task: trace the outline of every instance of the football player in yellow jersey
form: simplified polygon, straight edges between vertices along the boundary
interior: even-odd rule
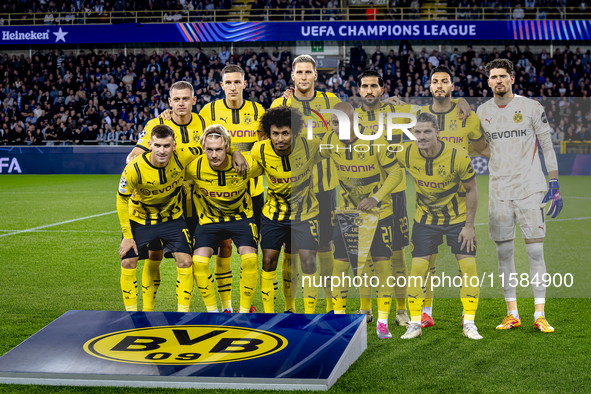
[[[348,103],[339,103],[333,108],[345,113],[350,123],[347,140],[339,140],[340,122],[336,115],[332,115],[332,131],[323,138],[320,153],[323,157],[330,158],[334,163],[341,188],[340,195],[340,207],[371,211],[374,207],[379,209],[379,220],[370,248],[373,264],[369,261],[358,261],[359,269],[354,269],[357,275],[371,277],[373,269],[381,284],[376,287],[378,305],[378,321],[376,329],[378,338],[385,339],[392,337],[388,329],[388,317],[391,307],[392,289],[386,285],[391,272],[390,263],[392,252],[392,208],[391,193],[402,181],[402,172],[396,160],[394,148],[382,137],[372,140],[359,139],[354,133],[354,108]],[[350,262],[340,224],[336,222],[333,234],[333,241],[335,246],[333,275],[341,279],[348,273]],[[343,285],[333,290],[333,301],[335,314],[344,314],[348,289]],[[369,301],[367,313],[371,312],[371,287],[368,294],[362,294],[362,303]]]
[[[403,143],[404,149],[396,155],[400,165],[404,167],[414,179],[416,190],[416,213],[412,232],[411,247],[413,260],[408,285],[408,298],[411,321],[402,339],[414,338],[421,335],[421,310],[425,292],[424,287],[432,283],[428,270],[430,257],[443,242],[443,234],[457,259],[462,279],[460,294],[464,310],[463,335],[471,339],[481,339],[474,322],[474,318],[478,303],[479,289],[475,258],[476,250],[476,239],[474,223],[478,200],[478,193],[474,171],[467,150],[439,139],[439,125],[435,116],[428,113],[420,113],[413,131],[417,141]],[[466,198],[462,199],[458,194],[461,184],[466,189]]]
[[[318,153],[320,141],[316,138],[308,141],[303,134],[304,120],[300,111],[283,105],[267,111],[261,121],[261,129],[269,138],[255,144],[250,154],[265,171],[268,186],[267,199],[263,209],[261,235],[261,247],[263,251],[263,269],[261,275],[261,291],[265,313],[274,313],[274,283],[279,255],[282,246],[287,257],[282,269],[283,289],[285,297],[285,313],[295,313],[294,297],[296,288],[290,275],[297,271],[297,266],[290,256],[297,253],[301,261],[305,313],[315,313],[317,295],[320,283],[316,262],[316,252],[318,248],[318,202],[311,186],[314,166],[321,158]]]
[[[320,114],[320,110],[333,108],[341,100],[332,93],[316,92],[314,84],[318,76],[315,59],[308,55],[302,55],[293,60],[291,76],[296,86],[292,96],[288,98],[278,98],[272,103],[271,108],[284,105],[301,110],[305,118],[305,124],[312,120],[313,132],[314,136],[320,139],[327,133],[330,127],[330,117]],[[319,238],[318,259],[320,275],[325,283],[324,290],[326,301],[326,312],[333,310],[330,281],[333,261],[331,241],[333,226],[333,215],[336,204],[336,194],[335,189],[338,184],[337,178],[334,174],[335,168],[331,161],[324,160],[317,164],[314,174],[313,188],[319,204],[320,215],[318,219],[319,227]],[[283,269],[289,269],[290,264],[286,262],[292,257],[284,252]],[[295,288],[297,281],[297,275],[292,275],[296,283],[291,285]],[[289,299],[289,294],[283,294]]]
[[[358,78],[359,91],[362,101],[362,106],[354,111],[359,115],[359,123],[369,134],[376,134],[381,129],[385,133],[388,113],[400,112],[407,108],[381,102],[384,91],[384,83],[380,74],[374,71],[364,71]],[[391,262],[392,266],[392,274],[394,278],[402,277],[406,278],[408,275],[404,252],[404,247],[409,244],[409,229],[406,205],[406,179],[405,172],[402,170],[402,181],[391,193],[393,209],[393,245]],[[396,323],[403,326],[408,325],[409,319],[406,308],[406,287],[395,286],[394,290],[396,299]],[[387,141],[393,144],[400,144],[403,140],[403,132],[397,128],[392,135],[392,139]],[[361,313],[372,314],[367,309],[371,307],[371,300],[366,297],[362,299]],[[382,125],[380,125],[380,114],[382,114]],[[397,278],[396,283],[402,283]],[[407,283],[405,278],[403,283]]]
[[[218,312],[218,309],[213,280],[209,266],[209,260],[218,247],[220,242],[226,239],[232,239],[237,248],[242,260],[240,287],[240,313],[249,313],[256,289],[258,277],[258,231],[253,216],[252,200],[247,188],[249,181],[262,174],[262,168],[247,155],[250,168],[246,175],[239,175],[232,167],[232,160],[230,155],[231,137],[222,125],[212,125],[206,129],[200,140],[206,155],[199,157],[188,166],[186,176],[195,182],[200,225],[195,230],[193,263],[195,280],[208,312]]]
[[[191,241],[188,230],[182,216],[182,192],[186,166],[203,151],[198,147],[186,147],[177,150],[173,130],[165,125],[159,125],[153,128],[149,146],[151,150],[137,157],[127,164],[121,178],[117,200],[117,210],[123,233],[123,238],[119,251],[122,262],[121,275],[121,285],[125,307],[129,311],[137,311],[137,292],[136,269],[138,259],[146,259],[148,252],[148,244],[152,242],[161,242],[170,249],[176,261],[178,273],[177,286],[178,312],[188,312],[193,290],[193,272],[191,260]]]
[[[264,113],[264,109],[260,104],[243,99],[243,91],[247,83],[244,70],[239,65],[228,65],[221,70],[222,80],[222,88],[225,93],[225,98],[214,101],[204,106],[200,113],[208,124],[220,124],[229,132],[232,142],[232,147],[241,152],[249,152],[254,144],[259,139],[257,134],[261,117]],[[232,273],[231,269],[232,243],[229,239],[220,243],[220,247],[216,257],[215,268],[216,281],[224,312],[232,312],[231,292],[232,288]],[[252,198],[255,222],[260,230],[260,219],[262,207],[264,203],[264,190],[262,176],[251,180],[249,186],[249,192]]]
[[[430,88],[433,98],[432,104],[424,106],[418,111],[417,115],[422,112],[430,113],[436,116],[440,132],[440,139],[460,146],[468,151],[472,150],[482,155],[489,157],[486,140],[481,131],[480,122],[476,114],[472,112],[462,120],[455,114],[456,104],[452,100],[451,95],[454,90],[453,77],[450,69],[444,66],[438,66],[431,71]],[[428,285],[421,319],[422,328],[434,326],[432,310],[433,302],[433,288]],[[436,262],[437,254],[431,254],[429,269],[430,277],[436,275]],[[466,191],[460,185],[459,196],[465,198]]]
[[[171,85],[169,103],[171,109],[164,112],[162,117],[150,120],[146,125],[144,133],[126,160],[128,163],[135,157],[149,150],[149,145],[152,130],[155,126],[163,124],[167,125],[175,131],[175,140],[179,148],[198,144],[200,137],[205,129],[207,124],[206,120],[199,115],[191,112],[192,108],[196,101],[193,86],[185,81],[180,81]],[[149,252],[148,259],[145,260],[142,275],[143,305],[143,311],[153,311],[156,294],[160,284],[160,265],[163,258],[163,250],[160,242],[155,242],[148,246]],[[186,180],[183,190],[183,211],[191,237],[198,222],[197,215],[192,197],[193,193],[192,182]],[[240,170],[245,171],[246,163],[241,156],[235,155],[235,162],[241,165]]]

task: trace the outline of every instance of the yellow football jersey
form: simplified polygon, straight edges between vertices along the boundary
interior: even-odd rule
[[[209,125],[203,117],[195,113],[191,113],[192,117],[189,123],[184,125],[178,124],[172,120],[165,120],[161,118],[156,118],[149,121],[144,130],[140,136],[136,146],[146,151],[149,151],[149,143],[151,139],[151,133],[154,126],[161,125],[166,125],[172,128],[175,134],[175,140],[178,149],[189,146],[193,147],[199,144],[200,138],[205,129]],[[197,214],[195,205],[192,200],[193,189],[192,182],[185,182],[184,186],[183,211],[186,217],[190,218]]]
[[[149,121],[140,135],[136,146],[146,151],[150,150],[149,144],[153,127],[164,124],[172,128],[175,133],[175,142],[177,143],[177,147],[181,148],[186,145],[193,146],[198,143],[201,136],[206,127],[210,125],[203,117],[195,113],[192,113],[192,119],[188,124],[182,125],[178,124],[172,120],[165,120],[161,118],[156,118]]]
[[[228,131],[231,137],[232,146],[237,150],[244,153],[249,152],[255,143],[259,140],[257,132],[258,132],[260,121],[264,113],[263,107],[258,103],[250,101],[244,100],[240,109],[232,109],[227,106],[225,98],[209,103],[202,108],[200,115],[210,124],[220,124]],[[262,178],[256,178],[251,180],[250,187],[253,191],[250,195],[255,196],[261,195],[264,191]]]
[[[472,180],[476,175],[466,150],[458,146],[441,141],[441,150],[434,158],[425,158],[414,141],[402,143],[405,149],[396,155],[401,166],[407,169],[409,173],[414,179],[416,190],[416,211],[415,220],[423,224],[436,225],[444,225],[460,223],[466,221],[466,198],[459,198],[459,190],[462,183]]]
[[[457,112],[457,104],[453,103],[452,108],[448,111],[444,113],[434,112],[431,105],[424,106],[416,113],[417,117],[422,112],[430,113],[436,116],[440,130],[439,139],[461,146],[468,151],[470,141],[478,141],[484,138],[481,131],[480,122],[476,113],[472,112],[469,117],[462,121],[456,116]]]
[[[200,224],[218,223],[227,222],[250,218],[253,216],[252,199],[247,191],[247,187],[250,180],[261,175],[264,170],[247,154],[246,159],[250,169],[246,175],[241,176],[232,168],[232,158],[228,154],[229,164],[224,170],[215,170],[210,165],[206,155],[202,155],[188,165],[186,173],[186,178],[195,182],[196,196],[196,204],[198,208]]]
[[[363,133],[376,134],[379,129],[380,112],[383,114],[382,136],[386,138],[387,134],[387,113],[411,113],[411,105],[395,106],[384,103],[379,109],[375,110],[366,111],[363,106],[355,110],[359,117],[359,125],[364,127]],[[403,140],[403,132],[399,129],[395,129],[392,134],[392,139],[387,141],[391,144],[401,144]],[[396,193],[406,190],[406,176],[404,171],[401,172],[403,177],[401,182],[392,193]],[[407,123],[407,120],[399,118],[395,118],[393,123]]]
[[[337,96],[332,93],[327,93],[315,91],[315,97],[309,99],[297,98],[293,95],[290,99],[280,98],[275,99],[271,105],[271,109],[282,105],[298,109],[303,113],[305,125],[310,120],[312,121],[313,133],[320,141],[331,128],[331,116],[328,114],[321,114],[319,110],[326,109],[332,109],[340,100]],[[317,167],[314,171],[314,182],[313,184],[314,192],[317,193],[334,189],[338,183],[337,177],[333,176],[335,169],[331,161],[326,160],[317,164]],[[307,134],[306,127],[301,133]]]
[[[164,167],[154,167],[149,160],[153,152],[149,151],[135,158],[127,164],[121,176],[117,198],[117,209],[124,236],[124,238],[132,238],[130,220],[145,225],[160,223],[179,218],[183,215],[182,196],[183,183],[185,179],[185,170],[189,163],[204,152],[198,147],[187,147],[174,150],[168,164]]]
[[[263,210],[263,215],[274,221],[285,221],[289,220],[300,221],[312,219],[318,215],[318,202],[311,186],[315,164],[322,159],[318,153],[320,141],[316,138],[309,140],[301,135],[294,139],[291,155],[279,156],[275,151],[270,140],[266,140],[256,143],[252,150],[251,155],[265,171],[268,187],[267,196]]]
[[[350,143],[341,142],[335,133],[331,132],[324,137],[322,145],[331,145],[332,149],[323,149],[320,153],[323,157],[330,158],[335,165],[340,185],[340,208],[356,208],[363,199],[374,196],[380,201],[377,207],[380,211],[380,220],[393,214],[391,193],[398,185],[402,179],[402,171],[396,159],[395,153],[387,150],[388,143],[384,137],[380,137],[372,141],[365,141],[357,138]]]

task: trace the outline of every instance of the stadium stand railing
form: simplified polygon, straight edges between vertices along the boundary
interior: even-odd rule
[[[105,11],[100,13],[76,12],[18,13],[0,14],[0,25],[20,26],[35,25],[67,25],[139,23],[143,24],[156,23],[229,22],[268,21],[294,22],[384,20],[536,20],[544,19],[553,20],[591,19],[591,12],[577,8],[563,7],[538,7],[531,9],[516,7],[447,7],[438,3],[428,3],[418,7],[393,7],[389,5],[376,7],[377,14],[366,14],[367,7],[318,8],[256,9],[245,7],[239,7],[230,9],[208,10],[111,11]]]

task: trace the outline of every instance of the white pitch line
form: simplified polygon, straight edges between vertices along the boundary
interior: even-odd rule
[[[10,233],[4,234],[0,234],[0,237],[4,237],[28,232],[31,232],[45,228],[56,226],[60,225],[79,221],[88,219],[107,215],[112,214],[118,212],[115,210],[113,211],[107,212],[80,218],[73,219],[56,223],[40,226],[33,228],[22,230],[14,231]]]
[[[97,230],[32,230],[28,232],[45,233],[99,233],[116,234],[116,233],[120,234],[121,232],[122,231],[117,231]],[[14,232],[19,230],[6,230],[0,229],[0,232]]]

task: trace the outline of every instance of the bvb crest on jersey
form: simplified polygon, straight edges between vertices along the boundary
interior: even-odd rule
[[[235,176],[233,176],[230,181],[231,185],[235,186],[236,185],[240,182],[240,181],[239,177]]]
[[[450,131],[456,131],[458,129],[457,120],[451,120],[450,123],[449,127]]]
[[[360,161],[365,161],[367,157],[366,152],[358,152],[357,157],[359,162]]]
[[[523,117],[521,113],[520,112],[516,112],[513,118],[513,120],[517,123],[521,122],[523,119]]]
[[[253,120],[253,118],[249,115],[247,114],[244,118],[244,122],[247,126],[248,125],[252,124]]]
[[[177,177],[179,173],[179,171],[178,171],[175,169],[174,169],[171,174],[171,178],[173,178],[173,179]]]
[[[298,157],[296,157],[295,160],[295,168],[298,169],[302,168],[303,164],[302,162],[302,158]]]
[[[444,178],[447,174],[447,173],[445,169],[445,165],[439,165],[437,172],[438,176],[442,178]]]

